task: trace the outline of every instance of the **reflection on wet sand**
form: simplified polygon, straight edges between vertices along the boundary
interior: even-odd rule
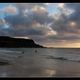
[[[45,69],[47,70],[44,70],[45,74],[49,75],[47,76],[52,76],[56,74],[56,70],[49,69]]]

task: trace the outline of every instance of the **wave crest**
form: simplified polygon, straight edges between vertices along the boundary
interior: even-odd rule
[[[53,59],[64,60],[73,61],[80,62],[80,58],[75,58],[71,57],[73,58],[65,57],[60,57],[50,56],[45,57],[48,59]]]

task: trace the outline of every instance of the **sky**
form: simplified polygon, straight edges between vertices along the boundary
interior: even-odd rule
[[[0,36],[6,36],[22,38],[28,38],[32,39],[38,44],[48,47],[52,47],[69,48],[80,48],[80,11],[79,6],[80,8],[80,3],[0,3]]]

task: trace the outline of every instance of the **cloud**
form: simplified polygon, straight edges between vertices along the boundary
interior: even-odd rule
[[[50,15],[46,7],[48,6],[48,5],[40,3],[15,3],[16,7],[16,9],[18,9],[20,13],[12,16],[7,16],[4,18],[7,24],[9,24],[10,28],[6,30],[5,30],[7,34],[8,35],[16,37],[18,36],[22,37],[22,36],[26,37],[27,36],[34,39],[37,42],[41,44],[45,44],[46,42],[50,43],[51,42],[55,43],[56,41],[56,43],[65,42],[65,43],[70,42],[73,40],[75,41],[80,39],[80,35],[79,37],[80,31],[80,13],[79,6],[80,4],[73,4],[69,3],[71,4],[64,3],[58,4],[58,10],[59,10],[56,14],[52,13]]]
[[[58,7],[60,8],[64,8],[64,5],[66,4],[62,3],[58,3]]]
[[[9,28],[10,30],[9,34],[12,36],[43,36],[56,35],[57,33],[57,32],[53,30],[48,26],[39,24],[35,23],[37,24],[30,26],[32,27],[27,26],[29,27],[22,28],[21,24],[18,28],[17,24],[15,28]],[[20,27],[21,25],[21,29]],[[17,28],[16,29],[16,27],[17,27]],[[7,30],[8,30],[8,29],[7,28]]]
[[[0,19],[0,25],[3,25],[4,24],[4,20],[2,19]]]
[[[34,6],[45,7],[45,9],[47,5],[46,5],[43,3],[14,3],[18,9],[20,14],[22,14],[26,9],[30,9],[29,10],[33,8]]]
[[[4,19],[0,19],[0,29],[4,29],[9,27],[8,26],[5,20]]]
[[[2,12],[3,12],[15,14],[17,11],[16,7],[15,7],[11,5],[8,6],[3,8],[0,10]]]
[[[64,7],[62,8],[62,12],[59,13],[59,14],[57,14],[57,17],[59,15],[59,17],[56,19],[56,18],[54,18],[55,20],[54,20],[53,24],[51,26],[54,30],[57,30],[60,35],[60,33],[75,33],[76,34],[76,33],[79,33],[79,29],[78,29],[80,24],[79,23],[80,22],[80,18],[79,15],[80,15],[80,13],[78,9],[79,9],[79,6],[80,4],[78,4],[76,5],[76,4],[68,4],[68,3],[64,4]],[[70,10],[72,9],[74,10],[74,12],[72,12],[71,14],[67,15],[65,13],[68,13],[67,10],[69,9]],[[67,9],[66,12],[64,13],[64,9]],[[72,7],[72,6],[75,6],[75,7]],[[67,6],[70,5],[70,6]],[[73,5],[71,6],[71,5]],[[72,7],[72,8],[71,7]],[[75,7],[76,7],[76,8]],[[77,8],[78,7],[78,8]],[[54,17],[54,16],[53,17]]]
[[[32,9],[32,11],[39,14],[44,13],[47,11],[46,8],[38,6],[34,6]]]
[[[54,19],[51,25],[49,26],[58,33],[57,35],[49,36],[46,37],[46,41],[47,39],[46,43],[52,42],[58,44],[56,43],[60,44],[58,43],[66,41],[64,42],[66,43],[71,42],[69,43],[74,43],[78,40],[80,40],[80,34],[79,36],[80,32],[80,9],[79,11],[80,4],[74,4],[76,3],[72,4],[73,3],[69,4],[65,3],[63,4],[65,5],[61,4],[58,9],[62,11],[57,12],[59,13],[53,14],[53,13],[49,15],[54,18]],[[67,15],[66,13],[70,12],[68,11],[73,11],[71,12]]]
[[[62,40],[63,42],[63,40],[67,41],[70,40],[68,41],[76,40],[80,39],[80,36],[78,35],[59,35],[55,36],[48,36],[49,39],[56,40]]]
[[[5,19],[8,22],[15,26],[15,23],[17,25],[18,23],[24,24],[25,22],[26,24],[31,24],[33,21],[36,21],[39,22],[39,23],[44,24],[46,23],[47,24],[47,23],[50,23],[51,21],[53,21],[53,18],[50,17],[48,16],[49,13],[47,11],[43,6],[41,6],[41,4],[28,4],[26,3],[26,5],[25,4],[17,4],[18,5],[18,7],[16,5],[17,9],[19,9],[22,13],[19,13],[19,14],[13,16],[7,16]],[[19,9],[20,7],[22,7],[22,9]],[[29,10],[28,7],[31,7]],[[35,5],[32,7],[32,5]],[[15,21],[13,21],[14,19]],[[29,6],[27,7],[27,6]],[[25,8],[23,9],[23,8]],[[39,5],[40,5],[40,6]],[[25,10],[24,9],[25,9]]]
[[[71,9],[75,11],[69,16],[69,20],[72,21],[76,22],[78,25],[80,22],[80,13],[79,6],[80,8],[80,3],[74,3],[76,4],[72,3],[74,4],[69,3],[71,4],[65,4],[68,9]]]
[[[16,15],[11,16],[7,16],[4,18],[5,20],[10,26],[12,33],[11,35],[14,36],[33,36],[31,37],[36,36],[44,36],[55,35],[58,33],[51,28],[50,27],[48,24],[51,24],[49,23],[53,22],[53,18],[49,16],[49,14],[47,10],[46,9],[44,4],[36,4],[38,3],[33,4],[29,4],[25,3],[27,4],[16,4],[17,9],[18,9],[23,12]]]

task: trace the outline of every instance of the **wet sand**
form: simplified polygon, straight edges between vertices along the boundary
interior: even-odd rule
[[[8,64],[2,65],[0,65],[0,77],[80,77],[80,62],[69,61],[63,60],[51,59],[47,58],[48,55],[46,54],[49,54],[47,50],[44,51],[46,52],[42,51],[43,52],[41,55],[41,50],[36,53],[35,54],[35,50],[28,49],[24,54],[20,54],[20,56],[19,56],[12,61],[12,60],[10,61],[9,59],[9,64],[7,65]],[[46,57],[44,54],[44,53],[47,55]]]
[[[48,59],[50,60],[42,59],[37,58],[39,59],[37,60],[36,60],[33,58],[29,59],[31,58],[28,58],[24,61],[20,60],[22,59],[18,60],[10,65],[4,65],[0,66],[0,77],[80,77],[80,63],[76,62],[66,61],[68,62],[57,60],[53,59],[55,60]]]

